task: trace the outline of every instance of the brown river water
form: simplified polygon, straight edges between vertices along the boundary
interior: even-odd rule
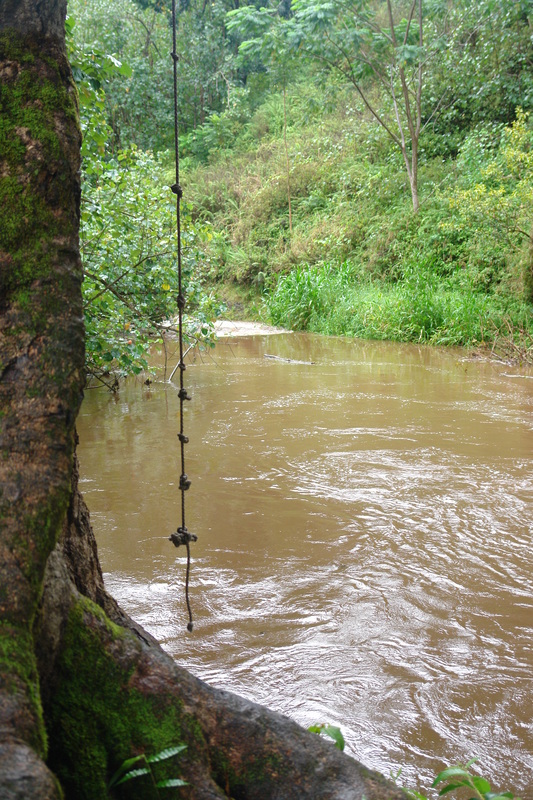
[[[348,753],[387,775],[402,766],[402,783],[425,790],[443,765],[479,757],[478,769],[500,790],[510,789],[533,800],[533,375],[514,368],[465,358],[465,353],[389,343],[373,343],[301,334],[283,334],[221,341],[213,352],[192,360],[184,376],[193,401],[186,404],[186,470],[193,483],[187,495],[187,527],[200,537],[193,550],[191,599],[196,627],[189,635],[183,592],[185,553],[167,541],[180,519],[177,387],[157,380],[149,387],[130,381],[116,399],[104,390],[88,390],[79,421],[82,488],[90,508],[107,586],[125,609],[157,638],[175,659],[199,677],[289,715],[304,726],[324,721],[342,727]]]

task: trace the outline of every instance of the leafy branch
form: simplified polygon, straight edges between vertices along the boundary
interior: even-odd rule
[[[521,800],[510,791],[501,792],[493,791],[491,785],[487,779],[471,772],[470,767],[477,762],[478,758],[471,758],[463,765],[450,766],[439,773],[431,784],[432,788],[436,788],[441,784],[445,784],[438,793],[438,797],[460,790],[468,790],[469,800]],[[410,800],[429,800],[425,794],[402,786],[403,791]],[[401,770],[391,776],[396,783],[401,774]]]

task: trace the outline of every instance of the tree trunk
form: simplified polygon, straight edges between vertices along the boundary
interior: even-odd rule
[[[212,800],[229,796],[237,800],[309,798],[354,800],[404,797],[394,786],[289,720],[228,693],[212,689],[176,665],[151,636],[134,624],[105,591],[88,511],[78,491],[74,424],[82,396],[84,360],[80,263],[78,246],[80,141],[75,93],[64,49],[65,0],[3,0],[0,9],[0,199],[5,220],[0,228],[0,409],[2,456],[0,463],[0,793],[2,800],[104,800],[111,797],[150,798],[158,795],[143,776],[110,793],[109,778],[125,759],[145,752],[148,756],[179,743],[187,746],[183,754],[158,765],[164,778],[184,777],[189,786],[165,790],[164,796]]]
[[[291,194],[290,171],[290,167],[288,151],[287,136],[287,119],[286,96],[286,86],[284,82],[283,89],[283,132],[286,170],[287,196],[288,200],[289,230],[290,235],[292,236],[292,217]]]
[[[533,303],[533,226],[529,235],[528,250],[528,255],[529,257],[524,272],[524,297],[527,302]]]
[[[418,177],[418,138],[413,138],[412,142],[412,146],[411,169],[409,173],[410,186],[413,206],[413,211],[416,215],[419,211]]]
[[[41,593],[46,561],[56,542],[69,499],[70,473],[74,448],[74,423],[82,395],[84,352],[81,300],[81,269],[78,244],[80,134],[77,119],[76,96],[62,42],[66,0],[46,3],[3,1],[0,7],[0,203],[3,212],[0,230],[0,413],[2,456],[0,465],[0,797],[4,798],[59,798],[56,780],[43,762],[47,749],[31,627]]]

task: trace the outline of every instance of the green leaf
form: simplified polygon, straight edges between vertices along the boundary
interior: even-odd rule
[[[491,792],[491,785],[487,780],[482,777],[478,776],[471,776],[472,783],[480,794],[485,794]]]
[[[450,778],[456,777],[461,777],[467,779],[471,777],[469,772],[464,767],[460,766],[456,766],[447,768],[437,775],[432,784],[432,788],[434,788],[441,782]]]
[[[321,723],[308,727],[309,731],[320,735],[323,734],[333,739],[337,748],[343,751],[345,746],[345,741],[342,733],[339,727],[325,723]]]
[[[185,745],[179,745],[163,750],[158,753],[146,758],[147,763],[156,763],[170,758],[185,750],[188,747]]]
[[[322,731],[323,725],[319,724],[315,725],[312,725],[308,727],[308,731],[315,734],[320,734]]]
[[[187,782],[180,779],[175,778],[173,779],[168,779],[159,781],[155,784],[159,788],[169,788],[185,786],[189,785]]]
[[[109,782],[109,789],[116,785],[118,785],[119,779],[135,764],[144,759],[144,755],[139,755],[132,758],[125,760],[113,775]]]
[[[439,792],[439,796],[443,796],[443,795],[463,786],[469,786],[468,782],[461,782],[459,783],[453,783],[449,784],[445,787]]]
[[[132,770],[122,777],[121,779],[117,781],[115,785],[118,786],[132,779],[146,775],[150,775],[150,770],[146,767],[142,767],[144,768],[140,768]]]

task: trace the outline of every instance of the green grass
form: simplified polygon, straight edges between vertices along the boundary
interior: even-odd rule
[[[518,331],[531,326],[531,311],[527,305],[501,296],[447,288],[430,274],[421,272],[413,279],[394,284],[383,283],[376,281],[359,282],[347,263],[338,269],[328,266],[298,268],[280,278],[276,287],[265,299],[266,310],[272,322],[282,326],[325,334],[351,336],[359,338],[431,343],[441,345],[477,346],[491,343],[497,333],[505,327]]]

